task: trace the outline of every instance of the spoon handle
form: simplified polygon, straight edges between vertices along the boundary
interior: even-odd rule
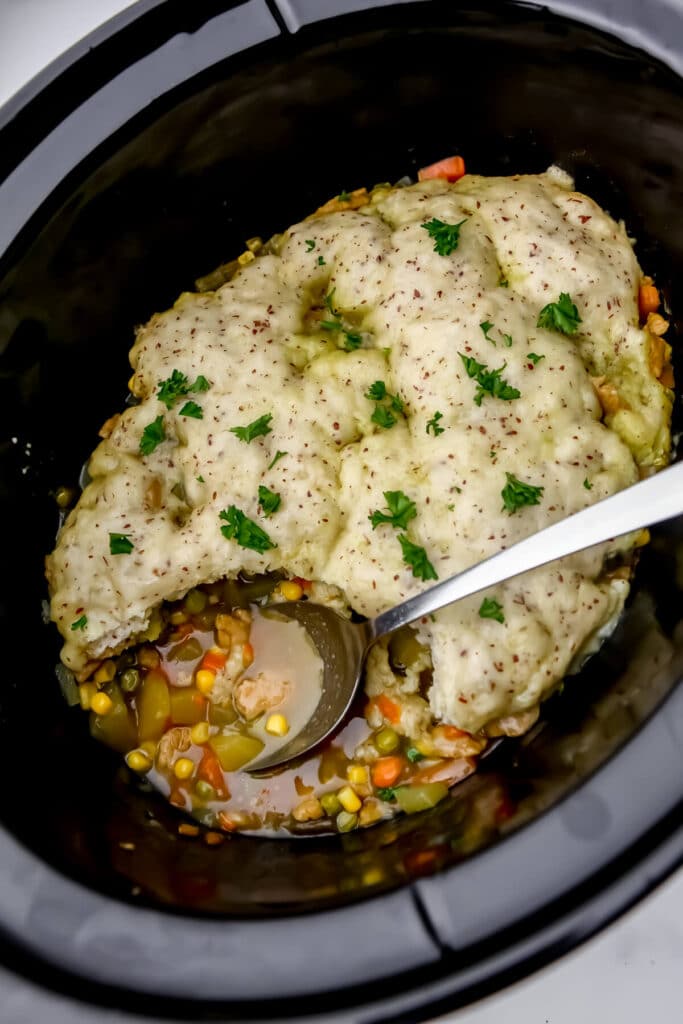
[[[653,476],[572,515],[548,527],[383,613],[367,624],[375,639],[463,598],[523,573],[591,546],[683,514],[683,462],[679,462]]]

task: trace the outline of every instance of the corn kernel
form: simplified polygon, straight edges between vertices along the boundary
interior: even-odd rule
[[[172,625],[179,625],[183,624],[188,621],[188,616],[184,610],[180,609],[173,612],[169,617],[169,619]]]
[[[196,672],[195,681],[197,688],[204,696],[208,696],[212,692],[215,682],[216,675],[213,671],[206,669],[201,669]]]
[[[128,390],[132,393],[134,393],[135,373],[129,378],[128,385]]]
[[[342,808],[336,793],[329,792],[322,795],[320,799],[320,803],[328,817],[335,817],[340,812]]]
[[[265,725],[265,729],[269,734],[277,736],[285,736],[289,730],[289,723],[286,717],[281,714],[271,714],[268,718]]]
[[[350,783],[357,785],[364,785],[368,783],[368,771],[366,766],[352,764],[347,767],[347,777]]]
[[[92,697],[90,704],[91,708],[97,715],[104,716],[108,715],[113,710],[113,702],[109,696],[105,693],[99,692]]]
[[[107,660],[98,668],[93,677],[95,683],[99,685],[105,684],[113,680],[116,674],[116,663],[112,660]]]
[[[210,734],[210,728],[209,723],[205,721],[201,721],[192,727],[190,733],[191,741],[195,744],[200,745],[204,744],[208,741]]]
[[[362,879],[363,884],[368,886],[377,884],[384,880],[384,873],[379,867],[372,867],[367,869],[363,872]]]
[[[262,248],[263,244],[262,238],[258,236],[254,236],[246,241],[246,245],[248,250],[255,253],[259,251]]]
[[[182,757],[175,761],[173,768],[176,778],[183,780],[189,779],[193,773],[195,766],[193,760]]]
[[[97,688],[93,683],[89,682],[79,686],[79,695],[81,707],[84,710],[90,710],[92,698],[97,694]]]
[[[221,845],[225,841],[225,837],[220,833],[213,831],[211,831],[204,834],[204,842],[209,846],[216,846]]]
[[[246,250],[237,258],[237,262],[243,267],[251,262],[255,259],[255,255],[251,250]]]
[[[155,758],[157,749],[157,742],[153,740],[147,740],[139,744],[139,749],[148,755],[152,760]]]
[[[178,827],[178,833],[182,835],[193,837],[199,835],[200,831],[198,826],[182,822]]]
[[[280,592],[286,601],[294,602],[299,600],[303,594],[303,589],[300,584],[293,581],[283,581],[280,585]]]
[[[144,773],[148,772],[152,766],[152,760],[146,753],[141,750],[133,750],[127,754],[125,760],[129,768],[135,772]]]
[[[337,794],[338,799],[345,811],[350,814],[354,814],[360,809],[362,802],[358,796],[350,786],[344,786]]]

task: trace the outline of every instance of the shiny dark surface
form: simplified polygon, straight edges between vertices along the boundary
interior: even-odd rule
[[[57,519],[51,491],[74,481],[103,421],[124,402],[133,327],[171,302],[198,277],[241,250],[245,237],[277,231],[342,189],[398,177],[449,152],[462,152],[474,173],[537,172],[556,160],[636,235],[641,264],[660,284],[679,329],[677,285],[683,270],[683,105],[680,82],[671,72],[613,39],[538,10],[508,5],[418,4],[367,13],[261,44],[192,78],[150,105],[141,93],[138,114],[61,181],[0,259],[0,347],[1,491],[6,585],[0,594],[5,679],[0,698],[0,744],[12,771],[3,791],[0,917],[9,940],[72,972],[99,984],[185,999],[248,1000],[251,1014],[284,1013],[298,1015],[331,1008],[317,1000],[284,1006],[284,1000],[338,985],[337,1008],[390,994],[361,987],[391,976],[391,994],[424,987],[425,999],[464,999],[549,958],[614,915],[678,860],[683,732],[675,684],[682,672],[681,523],[658,530],[639,567],[637,592],[616,635],[547,709],[544,725],[519,744],[507,743],[449,801],[426,815],[334,839],[266,842],[237,836],[215,851],[176,836],[177,814],[132,781],[117,759],[88,740],[84,718],[63,705],[53,675],[58,639],[41,621],[42,556],[53,544]],[[572,915],[563,901],[571,878],[576,907],[598,906],[553,941],[499,963],[496,956]],[[658,778],[624,793],[608,759],[635,736],[619,756],[657,767]],[[495,899],[488,914],[469,913],[457,896],[468,883],[495,897],[497,880],[520,878],[506,893],[509,921]],[[259,917],[281,944],[282,975],[250,972],[248,952],[264,949]],[[93,60],[71,72],[70,110],[92,85]],[[535,835],[532,850],[551,849],[554,835],[568,862],[552,856],[541,880],[525,845]],[[354,982],[325,972],[345,948]],[[4,129],[5,153],[17,151],[21,117]],[[527,879],[537,900],[532,911],[512,898]],[[215,914],[254,918],[213,932]],[[172,938],[188,962],[177,972],[167,950]],[[638,863],[666,849],[658,868],[637,874]],[[639,882],[603,903],[629,871]],[[669,711],[638,731],[669,694]],[[159,22],[146,29],[145,43],[169,30]],[[107,52],[112,66],[127,59],[124,46]],[[321,960],[305,972],[294,951]],[[140,935],[125,957],[120,936]],[[610,798],[590,794],[603,783]],[[14,909],[17,891],[28,906]]]

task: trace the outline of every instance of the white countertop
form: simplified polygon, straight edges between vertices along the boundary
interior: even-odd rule
[[[611,927],[566,957],[516,985],[471,1007],[438,1019],[453,1024],[605,1024],[608,1020],[624,1024],[641,1024],[651,1018],[659,1024],[675,1024],[683,1019],[683,870]],[[35,74],[77,40],[127,6],[130,0],[0,0],[0,105]],[[79,1024],[91,1019],[89,1012],[48,993],[38,994],[32,986],[0,969],[0,1020],[5,1024],[36,1024],[38,1017],[51,1024]],[[133,1021],[115,1010],[98,1012],[97,1019],[104,1024]]]

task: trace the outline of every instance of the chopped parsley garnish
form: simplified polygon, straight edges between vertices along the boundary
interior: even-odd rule
[[[266,532],[259,527],[256,523],[247,517],[236,506],[232,505],[228,509],[221,512],[219,518],[228,524],[220,527],[222,535],[227,539],[234,539],[241,547],[257,551],[262,553],[276,547]]]
[[[408,759],[411,763],[416,763],[424,759],[425,755],[423,755],[416,747],[412,746],[406,750],[406,755]]]
[[[412,569],[413,576],[425,580],[437,580],[438,576],[432,564],[428,559],[424,548],[413,543],[409,539],[405,534],[399,534],[398,539],[401,545],[403,553],[403,559],[406,565]]]
[[[506,347],[511,347],[513,343],[513,340],[511,335],[507,334],[502,334],[503,340],[503,341]]]
[[[333,302],[335,288],[330,293],[325,296],[325,305],[333,319],[320,321],[320,325],[323,329],[328,331],[339,332],[344,335],[344,343],[342,347],[347,351],[352,351],[358,349],[362,343],[362,335],[356,331],[348,330],[345,326],[342,320],[341,315],[334,307]]]
[[[264,516],[268,517],[278,510],[281,504],[281,496],[263,485],[260,485],[258,489],[258,496],[259,504],[263,512]]]
[[[506,363],[494,370],[489,370],[487,366],[459,352],[468,376],[476,380],[478,386],[474,399],[476,405],[480,406],[483,398],[487,394],[492,397],[507,401],[519,398],[521,392],[502,379],[501,374],[506,367]]]
[[[368,517],[372,524],[373,530],[380,524],[387,523],[396,528],[407,529],[409,522],[417,516],[416,504],[402,491],[386,491],[384,495],[388,509],[388,513],[376,510]]]
[[[369,388],[365,395],[366,399],[377,402],[371,420],[385,429],[389,429],[398,422],[393,412],[404,413],[404,406],[401,398],[388,392],[384,381],[376,380]]]
[[[505,619],[501,603],[494,599],[484,598],[479,609],[479,617],[484,618],[492,619],[500,623],[504,623]]]
[[[324,266],[326,265],[326,261],[324,259],[322,255],[319,255],[317,259],[317,265],[320,266]]]
[[[385,429],[389,429],[395,425],[397,421],[396,418],[388,407],[377,404],[370,418],[376,424]]]
[[[163,415],[159,415],[155,420],[144,428],[139,444],[139,449],[142,455],[146,456],[152,453],[158,445],[164,441],[166,437],[163,420]]]
[[[577,308],[568,293],[561,293],[558,301],[547,305],[540,312],[537,323],[537,327],[556,331],[568,335],[576,334],[579,325],[582,321]]]
[[[349,202],[352,198],[350,193],[344,190],[341,191],[337,197],[337,200],[341,202]]]
[[[109,542],[110,554],[115,555],[128,554],[133,551],[134,546],[127,535],[118,533],[109,533]]]
[[[77,619],[71,623],[70,627],[71,631],[82,631],[86,628],[87,624],[87,616],[84,614]]]
[[[494,326],[493,322],[485,321],[480,323],[480,327],[487,341],[488,341],[495,346],[495,341],[491,338],[489,334],[490,331]]]
[[[584,489],[591,490],[593,485],[588,479],[589,478],[585,478],[583,482]]]
[[[527,354],[527,358],[535,365],[546,357],[542,353],[541,355],[531,352]]]
[[[311,239],[306,239],[305,242],[307,248],[306,252],[311,252],[316,247],[316,243],[315,240]]]
[[[506,277],[502,274],[500,275],[498,282],[498,286],[507,288],[509,285],[509,283]]]
[[[426,432],[428,433],[432,431],[435,437],[445,432],[445,429],[439,425],[439,421],[443,418],[443,414],[437,410],[427,423],[426,428]]]
[[[169,410],[181,398],[188,394],[207,391],[211,384],[203,375],[199,375],[191,385],[187,376],[174,368],[170,377],[160,383],[157,397]]]
[[[202,475],[198,475],[196,478],[197,481],[201,483],[205,483],[205,481]]]
[[[288,454],[286,451],[282,451],[278,450],[266,469],[270,470],[275,466],[277,462]]]
[[[449,255],[458,248],[460,231],[461,226],[466,222],[467,218],[456,224],[452,225],[435,218],[421,225],[428,233],[435,243],[434,250],[437,254],[444,256]]]
[[[182,416],[199,419],[203,419],[203,408],[193,401],[188,401],[182,407],[179,414]]]
[[[523,482],[510,473],[506,473],[507,482],[501,493],[504,503],[503,509],[512,514],[520,508],[529,505],[536,505],[540,503],[540,498],[544,490],[542,486],[531,485]]]
[[[395,787],[383,787],[376,790],[375,792],[379,799],[385,802],[390,802],[395,800]]]
[[[263,415],[245,426],[241,426],[230,428],[230,432],[234,433],[242,442],[249,443],[254,439],[260,436],[266,436],[273,429],[268,425],[272,419],[272,413]]]

